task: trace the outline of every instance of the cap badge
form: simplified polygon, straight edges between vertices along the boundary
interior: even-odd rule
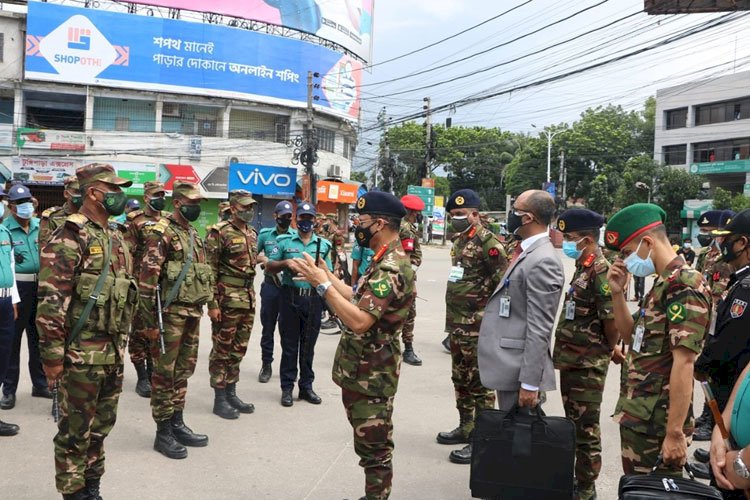
[[[464,205],[465,201],[465,200],[463,196],[459,196],[455,198],[455,203],[457,206],[461,206]]]
[[[564,231],[566,226],[566,224],[564,220],[558,220],[558,228],[560,231]]]
[[[365,207],[366,203],[366,201],[364,197],[361,197],[357,203],[357,208],[361,210],[362,209]]]

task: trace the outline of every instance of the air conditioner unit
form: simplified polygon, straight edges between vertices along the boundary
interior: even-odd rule
[[[334,177],[341,178],[342,175],[341,170],[342,170],[340,165],[334,165],[332,164],[329,168],[327,174],[330,177]]]
[[[179,104],[175,103],[163,103],[162,112],[162,116],[167,117],[180,117],[181,115],[180,108]]]

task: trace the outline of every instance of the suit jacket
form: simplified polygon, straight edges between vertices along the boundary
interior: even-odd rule
[[[481,381],[485,387],[501,391],[518,391],[522,383],[538,387],[543,391],[554,390],[556,386],[550,347],[564,282],[564,271],[562,263],[548,236],[536,241],[509,266],[500,284],[489,300],[481,326],[478,347],[478,358]],[[499,316],[501,297],[507,294],[510,298],[510,314],[507,318]]]

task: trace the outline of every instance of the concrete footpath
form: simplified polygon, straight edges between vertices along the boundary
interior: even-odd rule
[[[209,320],[203,317],[198,367],[189,384],[185,420],[194,431],[210,435],[209,447],[190,449],[186,460],[169,460],[152,449],[155,427],[150,415],[149,401],[134,394],[136,376],[131,364],[126,362],[124,388],[119,407],[117,424],[106,442],[106,473],[101,484],[105,500],[142,498],[186,500],[211,499],[253,499],[325,500],[358,499],[364,492],[364,476],[352,447],[351,431],[341,403],[339,389],[331,382],[331,366],[339,336],[320,335],[315,358],[315,389],[324,401],[319,407],[296,399],[293,408],[281,407],[278,368],[280,349],[277,333],[273,378],[265,385],[256,381],[260,365],[260,320],[256,318],[248,354],[243,363],[238,395],[257,406],[255,413],[229,422],[211,414],[213,395],[207,374],[208,356],[211,346]],[[439,343],[444,338],[445,284],[450,268],[448,248],[439,246],[424,249],[425,261],[419,273],[415,348],[425,363],[420,368],[403,364],[394,413],[395,442],[393,499],[469,499],[469,467],[451,464],[446,457],[454,447],[441,445],[434,440],[438,431],[454,429],[458,421],[450,375],[450,357]],[[50,400],[31,398],[24,348],[16,409],[0,412],[0,419],[22,426],[19,436],[0,439],[0,499],[59,499],[55,489],[52,438],[57,430],[50,414]],[[602,413],[604,467],[598,485],[599,499],[614,500],[621,471],[618,427],[610,420],[619,392],[620,367],[612,365],[608,376]],[[544,410],[551,415],[563,415],[559,392],[551,392]],[[573,260],[564,258],[568,280],[573,271]],[[696,391],[696,403],[702,405],[702,398]]]

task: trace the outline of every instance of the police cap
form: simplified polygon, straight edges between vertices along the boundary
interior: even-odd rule
[[[308,202],[301,202],[297,207],[297,212],[296,210],[297,219],[303,215],[310,215],[315,216],[317,212],[315,206]]]
[[[28,199],[30,200],[33,197],[28,187],[24,185],[19,183],[20,184],[13,184],[10,188],[8,192],[8,201],[16,201]]]
[[[288,201],[282,201],[277,203],[275,207],[274,212],[278,215],[283,215],[292,214],[293,210],[292,209],[292,204]]]

